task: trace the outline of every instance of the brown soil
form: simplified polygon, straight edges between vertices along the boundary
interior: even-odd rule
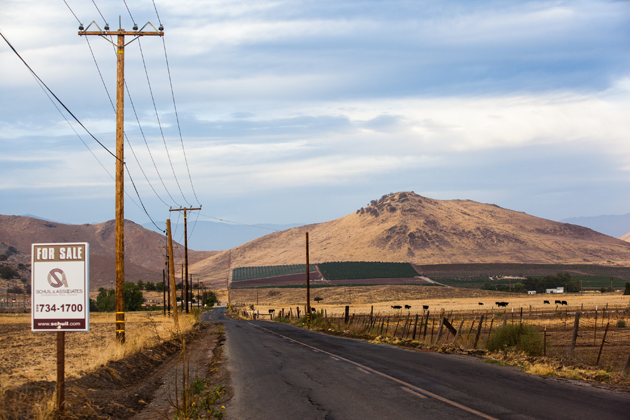
[[[108,363],[89,374],[66,381],[66,410],[65,417],[84,419],[134,419],[164,418],[163,414],[171,417],[175,410],[170,401],[175,401],[175,383],[181,391],[181,366],[182,338],[188,343],[188,353],[190,360],[190,375],[227,381],[224,369],[220,374],[218,367],[222,359],[221,345],[225,338],[218,324],[197,324],[191,331],[183,336],[140,351],[129,357]],[[22,418],[31,418],[35,416],[34,407],[42,406],[42,400],[53,394],[56,388],[56,381],[30,381],[16,388],[5,390],[4,400],[1,405],[5,407],[3,415],[16,415]],[[7,412],[9,406],[13,413]]]

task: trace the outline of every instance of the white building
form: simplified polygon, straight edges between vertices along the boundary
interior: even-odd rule
[[[563,294],[564,292],[564,287],[556,287],[558,288],[550,289],[546,289],[546,294]]]

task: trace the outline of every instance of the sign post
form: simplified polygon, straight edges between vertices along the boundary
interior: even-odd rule
[[[64,412],[65,376],[65,331],[89,331],[89,243],[53,243],[51,244],[32,244],[32,300],[31,311],[33,332],[57,332],[57,407],[60,413]]]

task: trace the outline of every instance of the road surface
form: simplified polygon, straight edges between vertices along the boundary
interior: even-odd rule
[[[205,314],[203,320],[224,323],[226,338],[226,353],[234,391],[234,400],[226,412],[227,417],[241,420],[290,419],[529,419],[623,419],[630,420],[630,394],[603,389],[582,383],[528,375],[515,368],[490,365],[475,357],[412,351],[386,345],[380,345],[308,331],[284,324],[265,321],[237,321],[225,319],[222,307]]]

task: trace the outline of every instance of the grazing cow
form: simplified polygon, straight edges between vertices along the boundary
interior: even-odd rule
[[[314,312],[316,312],[316,309],[313,307],[311,307],[311,311]]]
[[[481,302],[477,303],[481,306],[485,305]]]
[[[507,307],[509,303],[507,302],[496,302],[497,306],[500,307]]]
[[[559,300],[555,300],[555,304],[561,304],[563,303]]]
[[[271,314],[275,313],[275,309],[270,309],[268,310],[269,314]]]
[[[566,306],[567,305],[568,305],[567,301],[562,301],[561,304]]]
[[[405,309],[409,310],[412,308],[410,307],[412,306],[408,305],[403,306],[405,307]]]
[[[423,310],[428,310],[429,309],[429,305],[423,305]]]
[[[550,303],[547,299],[546,301],[545,299],[544,304],[550,304]]]
[[[397,310],[402,309],[402,307],[398,305],[394,305],[396,306],[391,306],[391,308]]]

